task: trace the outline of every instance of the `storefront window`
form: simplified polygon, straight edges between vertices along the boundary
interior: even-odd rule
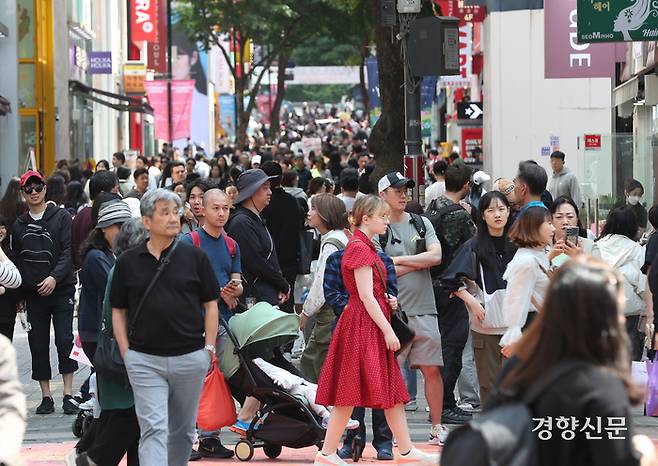
[[[38,140],[38,134],[37,119],[35,115],[22,115],[20,118],[19,152],[19,170],[23,170],[28,167],[30,150],[34,150],[36,159],[36,151]]]
[[[17,5],[17,12],[18,50],[19,58],[24,59],[34,59],[35,55],[35,27],[34,0],[18,0]]]
[[[19,81],[18,100],[20,108],[32,108],[36,106],[36,99],[35,92],[36,88],[35,83],[36,65],[29,63],[19,63]]]

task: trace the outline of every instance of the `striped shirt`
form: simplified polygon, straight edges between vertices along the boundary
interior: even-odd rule
[[[9,259],[5,262],[0,262],[0,286],[2,286],[11,289],[15,289],[21,286],[22,280],[20,273],[17,267]]]

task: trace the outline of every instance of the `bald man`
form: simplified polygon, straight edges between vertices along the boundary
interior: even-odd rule
[[[206,252],[220,286],[220,299],[218,303],[222,317],[227,323],[233,314],[232,310],[236,308],[239,296],[243,293],[241,279],[240,253],[238,244],[225,234],[224,227],[229,217],[231,202],[223,190],[211,189],[205,192],[203,199],[203,208],[205,219],[204,226],[182,237],[182,241],[197,245]],[[199,453],[203,456],[217,458],[229,458],[233,456],[233,451],[225,448],[219,442],[219,447],[213,444],[219,440],[219,431],[214,432],[199,432],[200,441],[199,446]],[[216,345],[216,355],[220,361],[226,344],[227,336],[224,327],[220,324]]]

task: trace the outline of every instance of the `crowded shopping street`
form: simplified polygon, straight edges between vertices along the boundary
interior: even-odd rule
[[[658,466],[658,266],[658,40],[658,0],[124,0],[4,0],[0,15],[0,227],[0,466],[183,466],[188,464],[477,466]]]

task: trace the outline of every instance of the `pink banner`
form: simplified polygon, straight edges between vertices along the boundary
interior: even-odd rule
[[[145,81],[146,92],[150,105],[154,108],[155,130],[155,138],[167,141],[179,139],[184,139],[190,136],[190,130],[192,99],[195,82],[194,80],[172,80],[171,85],[173,119],[172,117],[173,139],[169,134],[169,125],[167,83],[166,80]]]
[[[552,0],[544,2],[545,28],[545,78],[580,78],[615,77],[615,44],[578,44],[577,39],[577,0]]]

